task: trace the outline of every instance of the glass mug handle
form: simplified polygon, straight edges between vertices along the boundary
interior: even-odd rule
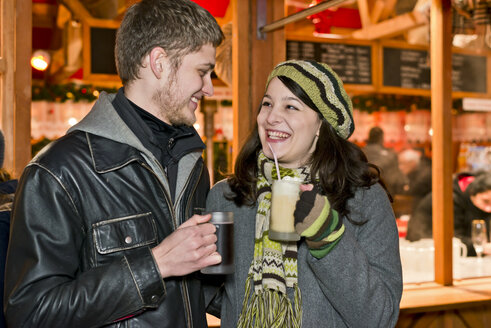
[[[462,240],[454,236],[452,243],[453,241],[453,247],[454,252],[457,252],[456,256],[462,258],[468,257],[467,256],[467,248],[466,244],[461,241]]]

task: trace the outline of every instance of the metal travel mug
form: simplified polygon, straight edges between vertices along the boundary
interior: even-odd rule
[[[216,243],[217,247],[217,252],[222,256],[222,262],[218,264],[203,268],[201,272],[205,274],[229,274],[234,272],[234,244],[233,240],[234,230],[233,212],[211,212],[212,217],[209,222],[215,225],[216,229],[217,241]]]

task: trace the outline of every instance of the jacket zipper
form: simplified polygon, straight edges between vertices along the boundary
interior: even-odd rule
[[[192,310],[190,305],[188,288],[187,284],[186,279],[184,276],[182,280],[183,295],[185,299],[185,304],[186,304],[189,316],[189,320],[188,323],[189,327],[193,327],[192,320],[191,321],[192,315]],[[202,171],[200,171],[200,173],[192,191],[189,198],[187,199],[189,204],[192,198],[192,196],[196,190],[197,186],[198,186]],[[196,168],[196,164],[193,169],[193,172],[190,174],[185,186],[182,190],[186,190],[186,187],[190,184],[191,178],[194,172],[194,168]],[[189,206],[187,206],[185,212],[185,214],[187,218],[189,212],[188,210]]]
[[[169,200],[171,199],[170,196],[160,180],[159,176],[153,171],[151,167],[146,164],[145,162],[141,162],[141,165],[149,171],[156,177],[158,181],[162,191],[168,207],[171,212],[172,221],[174,228],[174,230],[177,229],[178,224],[175,213],[174,208],[171,204]],[[162,170],[163,173],[164,171],[162,167],[161,167],[159,163],[157,163]]]
[[[192,313],[189,298],[189,294],[187,284],[184,276],[181,281],[182,290],[182,294],[186,312],[187,312],[187,317],[188,327],[192,328],[193,326],[191,317]],[[174,229],[177,229],[178,225],[177,219],[175,213],[174,207],[170,205],[169,201],[170,197],[167,191],[163,186],[157,174],[144,162],[141,162],[142,166],[148,170],[156,177],[163,192],[169,209],[171,210],[172,218],[174,225]],[[185,191],[190,182],[192,174],[191,173],[183,189]],[[196,190],[199,180],[198,180],[193,188],[193,192]],[[157,162],[158,166],[164,171],[161,165]],[[202,171],[201,170],[199,177],[200,179]],[[180,202],[176,202],[177,205]],[[193,193],[191,193],[191,198]]]
[[[190,197],[187,199],[188,201],[186,208],[185,208],[183,213],[184,217],[189,217],[190,215],[190,211],[191,203],[190,201],[196,190],[202,175],[204,165],[202,165],[202,168],[200,172],[196,181],[197,181],[192,190],[190,194]],[[176,204],[181,199],[183,194],[190,183],[191,179],[192,178],[189,178],[186,182],[185,186],[183,188],[181,193],[177,199]],[[196,164],[193,169],[193,170],[190,175],[190,177],[194,174],[197,164]]]
[[[192,190],[191,195],[190,193],[190,197],[188,200],[188,206],[186,206],[186,209],[185,212],[187,218],[190,214],[191,203],[190,201],[193,195],[194,195],[200,180],[203,173],[204,167],[205,167],[204,162],[201,168],[200,172],[198,176],[197,182]],[[200,214],[202,214],[201,212]]]

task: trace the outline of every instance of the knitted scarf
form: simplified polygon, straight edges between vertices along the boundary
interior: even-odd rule
[[[300,328],[302,319],[301,294],[298,284],[297,251],[297,242],[278,242],[270,240],[268,236],[271,202],[271,185],[273,180],[278,178],[274,163],[261,152],[258,157],[258,166],[259,170],[257,183],[258,199],[259,204],[256,216],[256,221],[254,255],[246,282],[244,299],[241,312],[237,326],[238,328],[261,327],[269,327],[273,328],[286,327]],[[280,167],[281,178],[289,177],[308,182],[309,172],[307,168],[290,169]],[[294,300],[293,305],[287,294],[287,287],[294,288]]]

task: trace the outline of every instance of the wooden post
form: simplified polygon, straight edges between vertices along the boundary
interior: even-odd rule
[[[252,130],[256,121],[256,113],[263,95],[266,79],[275,64],[286,59],[286,45],[284,29],[280,29],[266,34],[264,40],[258,39],[257,34],[258,25],[257,20],[257,8],[265,8],[265,14],[266,24],[284,17],[284,0],[254,0],[248,1],[232,0],[230,4],[233,8],[232,57],[233,71],[232,75],[233,105],[233,127],[234,135],[232,147],[234,161],[241,147]]]
[[[14,98],[14,82],[15,42],[15,1],[2,1],[0,12],[2,16],[0,19],[1,23],[1,44],[0,55],[2,62],[0,97],[1,103],[1,126],[5,139],[5,149],[3,166],[11,173],[14,166],[14,126],[13,128],[15,99]]]
[[[27,164],[31,158],[31,106],[32,96],[31,92],[32,78],[30,60],[32,53],[32,0],[16,0],[16,13],[15,68],[15,106],[14,133],[14,162],[13,171],[15,177],[19,177]]]
[[[451,97],[452,85],[451,76],[452,72],[451,57],[452,36],[451,25],[451,0],[432,0],[431,16],[431,117],[433,133],[432,142],[432,170],[433,236],[435,244],[435,282],[444,285],[452,285],[452,248],[453,226],[452,163],[452,136]]]
[[[213,136],[215,135],[214,120],[214,116],[217,111],[218,105],[217,100],[203,99],[201,102],[201,111],[204,117],[204,133],[206,140],[206,165],[208,169],[210,177],[210,181],[212,185],[216,182],[214,175],[214,147]]]
[[[31,157],[30,132],[31,102],[31,72],[30,59],[32,50],[31,46],[32,34],[32,0],[18,0],[16,1],[1,1],[1,24],[2,42],[0,52],[1,69],[0,73],[1,83],[0,91],[1,107],[1,127],[5,137],[5,154],[4,167],[15,177],[19,176]]]

